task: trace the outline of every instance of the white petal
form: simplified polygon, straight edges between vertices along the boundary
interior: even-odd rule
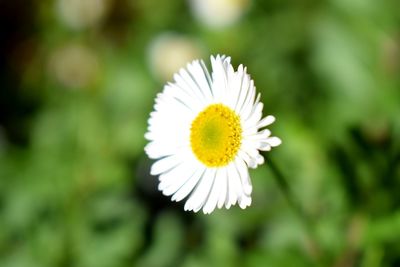
[[[203,105],[207,104],[203,96],[200,91],[196,88],[193,88],[190,82],[191,80],[190,76],[188,75],[186,70],[185,69],[181,69],[179,73],[174,75],[174,80],[176,81],[175,85],[192,97],[192,99],[197,101],[199,104]]]
[[[233,110],[236,111],[236,107],[241,91],[241,84],[243,77],[243,65],[238,66],[238,71],[235,72],[232,66],[229,66],[228,70],[228,74],[229,92],[226,96],[226,101],[224,101],[224,105],[225,104]]]
[[[151,175],[158,175],[169,170],[173,168],[182,162],[182,155],[181,155],[177,154],[179,155],[174,155],[163,158],[156,161],[151,167]]]
[[[164,195],[168,196],[173,194],[181,187],[185,184],[188,179],[193,175],[196,170],[196,169],[193,168],[194,165],[192,161],[186,161],[173,169],[166,173],[161,175],[159,179],[160,181],[158,188],[162,191]]]
[[[256,168],[257,166],[257,164],[254,158],[249,155],[248,154],[247,152],[242,149],[241,149],[238,154],[246,163],[249,168]]]
[[[177,191],[172,197],[172,201],[180,201],[186,197],[195,187],[204,174],[205,172],[205,168],[203,167],[199,167],[201,168],[197,168],[195,172]]]
[[[226,179],[227,185],[227,191],[225,201],[225,207],[228,209],[233,205],[235,204],[237,200],[237,196],[235,191],[235,187],[233,186],[231,181],[229,180],[231,179],[229,175],[229,173],[226,168],[227,174],[227,181]]]
[[[244,123],[243,123],[245,128],[255,126],[253,125],[257,125],[258,121],[261,119],[262,115],[263,103],[259,102],[258,104],[254,106],[248,118],[245,119]]]
[[[201,64],[197,59],[190,64],[189,63],[187,67],[192,78],[198,88],[201,92],[207,101],[212,101],[212,96],[211,87],[212,81],[210,80],[210,76],[207,69],[201,66],[205,64],[202,61],[202,65]]]
[[[275,117],[271,115],[268,115],[268,116],[264,118],[258,122],[257,127],[260,128],[265,127],[271,124],[275,121]]]
[[[249,75],[247,75],[247,84],[242,86],[246,86],[248,87],[247,91],[248,91],[246,98],[243,103],[242,107],[240,111],[240,115],[246,120],[248,119],[252,111],[254,106],[257,105],[258,100],[259,100],[260,94],[258,94],[258,98],[257,97],[256,104],[254,98],[255,98],[256,92],[253,80],[251,80]]]
[[[223,182],[224,182],[221,176],[222,173],[221,173],[220,169],[217,169],[216,172],[214,181],[212,186],[211,191],[206,202],[205,203],[203,208],[203,212],[206,214],[210,214],[215,208],[219,199],[221,191],[224,186]]]
[[[228,177],[229,181],[229,202],[225,205],[227,206],[234,205],[238,199],[243,193],[242,185],[240,179],[239,174],[236,169],[234,165],[232,163],[227,166]]]
[[[245,135],[244,138],[247,140],[253,141],[258,140],[265,140],[271,135],[271,131],[267,129],[265,129],[259,132],[258,133]]]
[[[237,170],[234,163],[228,165],[228,169],[227,167],[229,178],[232,183],[235,190],[234,190],[236,194],[237,200],[241,208],[243,209],[250,205],[251,203],[251,199],[250,194],[246,194],[243,190],[242,182],[240,180],[240,175]]]
[[[276,137],[271,137],[267,139],[267,142],[273,147],[279,146],[282,142],[280,138]]]
[[[212,77],[213,81],[212,88],[212,93],[214,97],[214,101],[218,102],[222,102],[225,97],[227,93],[228,85],[226,69],[225,69],[227,65],[227,62],[229,66],[230,58],[228,57],[229,58],[220,57],[218,54],[216,58],[211,57],[212,71]]]
[[[258,146],[258,149],[262,151],[270,151],[271,149],[271,147],[269,143],[260,142]]]
[[[164,109],[169,111],[174,108],[175,104],[177,107],[181,106],[185,108],[189,110],[188,111],[196,112],[197,111],[196,106],[199,106],[198,101],[189,94],[188,93],[184,91],[175,84],[169,84],[164,87],[164,94],[168,96],[169,98],[169,103],[161,103],[157,106],[156,107],[158,111],[162,112],[164,107]]]
[[[251,142],[245,142],[247,143],[243,143],[242,146],[241,150],[246,154],[247,154],[250,159],[248,163],[248,166],[252,168],[254,161],[256,164],[255,168],[256,166],[257,168],[257,160],[259,153],[258,149],[256,147],[257,143]],[[243,159],[247,160],[246,157],[243,157]]]
[[[221,180],[221,188],[217,205],[219,209],[225,204],[228,194],[228,179],[227,175],[226,168],[221,168],[219,171],[219,178],[217,178]]]
[[[203,100],[201,101],[207,102],[207,99],[203,93],[201,89],[190,74],[185,69],[181,69],[179,73],[186,84],[186,86],[196,94],[199,99],[197,100]]]
[[[258,154],[256,157],[256,161],[258,165],[260,165],[264,163],[264,157],[262,155]]]
[[[238,157],[235,161],[235,166],[240,176],[241,181],[243,188],[243,190],[246,195],[250,195],[252,191],[252,185],[247,167],[244,162],[243,160]]]
[[[201,209],[206,199],[207,199],[211,189],[211,187],[215,178],[215,169],[206,169],[206,171],[197,185],[194,189],[191,195],[185,204],[185,210],[192,210],[196,212]]]
[[[190,109],[195,113],[196,113],[203,107],[203,103],[199,102],[194,94],[194,93],[189,90],[183,90],[178,84],[174,83],[175,84],[169,83],[171,84],[166,85],[164,89],[164,93],[170,95],[168,96],[173,97],[184,105],[188,107]],[[171,109],[171,105],[167,105],[166,104],[165,109],[169,110]]]
[[[155,159],[176,154],[180,152],[186,148],[186,144],[173,144],[173,142],[166,144],[162,142],[156,142],[155,141],[148,143],[145,147],[145,151],[148,155],[150,158]]]
[[[240,208],[244,209],[249,206],[251,205],[251,198],[250,196],[242,195],[242,197],[240,198],[238,202],[240,207]]]
[[[240,89],[240,94],[238,98],[235,111],[239,114],[241,114],[243,109],[244,108],[245,108],[246,99],[250,99],[253,97],[254,99],[254,92],[253,87],[250,87],[251,82],[250,81],[250,76],[247,74],[246,73],[247,68],[244,68],[244,72],[241,80]]]

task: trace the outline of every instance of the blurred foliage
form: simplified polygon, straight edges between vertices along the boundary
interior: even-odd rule
[[[1,51],[0,130],[0,267],[63,266],[97,267],[120,266],[344,266],[400,266],[400,75],[400,5],[397,0],[260,1],[249,1],[239,19],[223,27],[213,28],[193,15],[193,1],[121,0],[42,0],[1,1],[0,8]],[[144,154],[146,122],[155,96],[163,87],[161,68],[169,70],[172,58],[187,59],[178,47],[158,50],[156,64],[152,60],[152,44],[164,33],[173,33],[193,41],[193,50],[205,58],[217,53],[231,55],[234,65],[245,64],[252,76],[265,104],[264,112],[278,117],[272,131],[283,140],[283,145],[268,155],[266,165],[251,172],[254,186],[252,206],[244,211],[237,207],[216,211],[211,215],[184,213],[182,203],[172,202],[156,190],[156,178],[149,175],[150,162]],[[298,214],[284,196],[269,165],[271,159],[288,180],[293,198],[304,214]]]

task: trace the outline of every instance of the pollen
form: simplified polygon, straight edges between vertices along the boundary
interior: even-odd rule
[[[191,125],[190,136],[190,142],[192,150],[198,160],[208,167],[220,167],[228,165],[236,156],[241,145],[242,135],[242,130],[239,116],[232,110],[228,107],[222,104],[212,104],[199,113],[197,117],[193,121]]]

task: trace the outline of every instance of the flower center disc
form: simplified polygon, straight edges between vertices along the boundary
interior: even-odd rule
[[[239,116],[231,109],[221,104],[212,104],[202,111],[198,115],[193,121],[191,125],[190,141],[192,150],[199,161],[209,167],[221,167],[226,165],[234,159],[241,145],[242,131]]]

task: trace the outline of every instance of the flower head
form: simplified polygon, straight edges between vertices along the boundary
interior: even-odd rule
[[[60,19],[64,24],[72,29],[78,30],[98,25],[105,17],[110,8],[110,0],[59,0],[57,2],[57,8],[58,14]]]
[[[248,170],[264,163],[264,159],[259,150],[267,151],[281,143],[280,138],[271,136],[271,132],[264,128],[274,122],[275,118],[270,115],[262,118],[263,105],[260,101],[260,94],[256,94],[254,83],[241,64],[236,72],[230,63],[230,57],[219,56],[211,57],[212,71],[210,75],[203,61],[196,60],[189,64],[174,75],[174,82],[165,85],[163,92],[158,94],[154,106],[154,110],[150,115],[148,131],[144,136],[150,141],[144,149],[149,157],[156,160],[151,169],[151,175],[159,175],[159,183],[158,188],[164,195],[171,196],[173,201],[180,201],[187,197],[184,209],[196,212],[203,208],[203,213],[211,213],[216,207],[220,208],[224,206],[228,209],[237,203],[243,209],[251,204],[251,198],[252,186]]]
[[[209,27],[217,29],[226,27],[231,25],[238,21],[248,9],[251,4],[251,0],[189,0],[189,5],[195,17],[203,24]]]
[[[201,56],[202,52],[201,43],[198,42],[193,38],[175,33],[171,32],[163,33],[155,37],[150,44],[148,52],[148,59],[150,67],[154,75],[162,81],[170,80],[174,73],[177,71],[188,62]]]

